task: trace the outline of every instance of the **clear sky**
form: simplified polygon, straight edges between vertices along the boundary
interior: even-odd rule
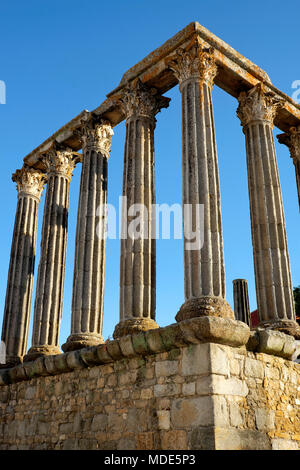
[[[149,2],[141,0],[117,0],[113,2],[68,0],[39,0],[1,2],[0,57],[0,79],[6,83],[6,105],[0,104],[0,146],[1,168],[0,200],[2,220],[0,235],[0,324],[4,306],[11,242],[17,198],[16,186],[11,180],[11,174],[22,165],[23,157],[84,109],[92,110],[98,106],[109,92],[117,86],[124,72],[191,22],[197,21],[267,72],[275,85],[291,97],[293,81],[300,80],[299,43],[300,6],[296,1],[254,1],[248,2],[215,0],[211,2],[196,0],[153,0]],[[215,86],[213,93],[220,176],[227,293],[227,299],[233,307],[232,280],[236,278],[247,278],[249,285],[250,306],[253,311],[256,307],[250,225],[244,136],[236,113],[237,101]],[[181,117],[180,94],[177,86],[165,95],[171,98],[170,108],[158,114],[155,138],[156,168],[156,198],[158,203],[181,203]],[[183,284],[183,248],[181,240],[157,240],[157,321],[162,327],[174,321],[175,314],[184,300]],[[276,142],[279,170],[285,210],[293,285],[300,285],[299,240],[299,215],[294,170],[288,149]],[[103,336],[107,338],[112,333],[119,316],[119,264],[120,240],[109,240],[107,244],[105,301]],[[75,229],[81,165],[77,166],[71,184],[68,247],[63,318],[61,327],[60,344],[69,336],[70,328]],[[122,189],[122,175],[125,126],[122,122],[114,131],[109,169],[108,202],[117,206]],[[40,205],[35,278],[37,274],[43,204],[43,200]]]

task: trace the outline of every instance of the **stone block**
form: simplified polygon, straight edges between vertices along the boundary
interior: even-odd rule
[[[68,372],[71,370],[67,363],[67,358],[66,354],[61,354],[53,356],[56,369],[59,373]]]
[[[126,357],[131,357],[135,355],[135,353],[132,342],[131,335],[127,335],[120,338],[119,339],[119,345],[123,356]]]
[[[261,431],[269,432],[275,429],[275,411],[265,408],[259,408],[255,409],[255,417],[256,425],[258,430]]]
[[[169,383],[167,384],[158,384],[154,385],[154,396],[157,397],[165,397],[179,395],[181,391],[181,389],[180,384],[173,383]]]
[[[210,316],[201,316],[182,321],[179,324],[185,341],[189,343],[209,342],[214,343],[227,345],[235,347],[239,347],[247,344],[250,336],[250,328],[244,323],[233,319]]]
[[[229,361],[224,347],[211,343],[202,343],[204,344],[192,345],[183,349],[182,358],[182,376],[197,375],[203,375],[213,373],[225,375],[229,375]]]
[[[99,364],[99,360],[97,352],[97,347],[95,346],[90,346],[92,347],[88,347],[80,349],[80,356],[83,362],[88,366],[98,365]]]
[[[169,350],[180,347],[184,347],[187,343],[185,339],[181,329],[180,324],[175,323],[175,324],[168,325],[168,326],[159,330],[162,341],[164,346],[164,350]]]
[[[144,332],[148,348],[150,352],[154,352],[155,353],[165,351],[165,346],[162,340],[161,333],[162,329],[158,329],[148,330]]]
[[[249,429],[238,429],[215,427],[215,450],[271,450],[271,446],[270,441],[266,433],[264,433]]]
[[[33,361],[29,362],[28,363],[24,362],[24,366],[27,377],[30,378],[36,377],[49,375],[49,374],[45,366],[44,359],[44,357],[39,357]]]
[[[264,378],[264,367],[263,363],[256,359],[253,359],[248,357],[245,359],[245,363],[244,372],[246,377],[252,377],[262,379]]]
[[[26,370],[23,364],[20,364],[10,369],[9,370],[9,374],[11,383],[14,383],[26,380],[28,380],[27,373],[26,375]]]
[[[202,426],[192,429],[190,435],[190,450],[215,450],[215,430],[213,426]]]
[[[146,339],[145,334],[142,330],[141,332],[133,334],[132,336],[132,340],[133,348],[135,352],[135,354],[140,355],[145,355],[150,352],[149,351],[149,350]]]
[[[182,394],[186,396],[190,396],[195,394],[196,386],[195,382],[190,382],[192,383],[183,383],[182,386]]]
[[[36,397],[37,391],[37,390],[36,386],[30,386],[26,387],[25,395],[25,399],[28,400],[32,400]]]
[[[97,354],[99,361],[100,364],[112,363],[113,361],[112,357],[109,355],[106,344],[101,344],[97,346],[96,347]]]
[[[115,361],[117,361],[123,358],[123,354],[121,349],[120,346],[119,341],[120,340],[116,339],[112,341],[108,341],[106,344],[107,348],[107,351],[110,357]]]
[[[81,357],[80,350],[76,350],[72,351],[65,353],[66,357],[66,361],[67,365],[71,370],[76,369],[81,369],[86,367],[86,365],[83,361]]]
[[[151,450],[160,449],[160,437],[158,433],[152,431],[150,432],[146,432],[138,433],[136,439],[136,450]]]
[[[247,386],[246,381],[239,379],[236,377],[230,377],[228,378],[224,376],[212,374],[212,375],[202,377],[198,379],[196,389],[198,395],[208,395],[212,394],[223,395],[228,395],[246,397],[249,391]]]
[[[123,438],[119,440],[117,444],[117,450],[135,450],[136,448],[135,439],[131,438]]]
[[[91,430],[94,432],[95,431],[105,431],[106,429],[107,424],[108,420],[107,416],[108,415],[100,413],[102,414],[97,414],[93,417],[91,426]]]
[[[233,402],[229,402],[229,409],[230,425],[233,427],[242,427],[244,424],[245,416],[245,412],[243,408],[237,403]]]
[[[278,438],[276,439],[272,439],[272,450],[277,450],[275,451],[282,450],[299,450],[299,447],[296,441],[294,441],[287,439],[282,439]]]
[[[171,376],[177,374],[178,370],[178,362],[176,361],[161,361],[155,363],[155,371],[156,377],[167,376]]]
[[[163,450],[184,450],[188,449],[187,436],[187,432],[184,430],[171,430],[167,431],[163,431],[161,434],[161,446]]]
[[[161,430],[169,430],[170,428],[170,411],[164,410],[159,410],[157,411],[158,423],[158,429]]]
[[[281,332],[273,330],[262,329],[258,329],[257,331],[259,338],[259,344],[257,348],[258,351],[263,353],[275,355],[279,355],[283,349],[284,344],[285,340],[285,334]]]
[[[141,392],[141,396],[140,394],[141,399],[145,399],[147,400],[152,398],[153,396],[153,392],[152,388],[148,388],[146,389],[142,389]]]
[[[49,355],[44,358],[44,361],[45,367],[49,375],[55,375],[60,372],[59,371],[58,372],[54,361],[55,355]]]
[[[173,400],[171,407],[171,423],[174,428],[186,428],[190,430],[194,427],[201,426],[208,426],[214,424],[214,408],[213,401],[212,397],[206,397],[188,398],[181,399],[181,398]]]

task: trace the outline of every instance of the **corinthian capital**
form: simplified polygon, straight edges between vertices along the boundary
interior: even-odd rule
[[[265,92],[263,85],[260,83],[247,92],[241,92],[238,98],[239,104],[237,111],[237,115],[241,121],[243,127],[254,121],[267,121],[273,128],[275,118],[278,108],[282,106],[282,101],[270,92]]]
[[[46,179],[46,175],[42,172],[34,169],[30,167],[25,166],[20,169],[16,170],[16,171],[12,176],[12,180],[17,183],[17,188],[19,196],[29,195],[36,198],[40,200]]]
[[[52,174],[59,175],[66,177],[70,182],[77,160],[78,162],[78,154],[69,148],[61,148],[54,146],[42,159],[43,164],[45,165],[46,171],[48,175]]]
[[[155,88],[151,88],[144,84],[138,79],[135,83],[125,89],[122,98],[120,99],[120,103],[123,109],[123,111],[127,119],[133,116],[147,117],[149,118],[154,119],[156,114],[163,108],[168,108],[170,99],[159,94]]]
[[[284,144],[288,146],[290,150],[290,154],[294,161],[298,160],[300,163],[300,126],[296,127],[291,127],[287,133],[277,135],[277,136],[279,143]]]
[[[217,71],[217,66],[214,59],[213,52],[213,48],[205,48],[197,36],[186,49],[181,47],[177,49],[175,55],[167,59],[166,60],[166,64],[174,73],[179,82],[180,89],[184,81],[194,78],[196,78],[208,84],[212,88]]]
[[[110,122],[106,120],[102,120],[98,122],[93,119],[87,122],[83,122],[81,128],[76,131],[82,141],[83,147],[84,152],[92,150],[104,154],[108,159],[111,147],[111,138],[114,133]]]

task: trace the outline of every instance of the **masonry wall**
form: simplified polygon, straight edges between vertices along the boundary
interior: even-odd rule
[[[185,346],[173,348],[165,352],[149,353],[121,359],[102,365],[84,366],[56,375],[42,376],[0,387],[0,449],[105,449],[109,450],[148,449],[300,449],[300,365],[273,355],[248,351],[245,346],[235,347],[207,342],[195,342]]]

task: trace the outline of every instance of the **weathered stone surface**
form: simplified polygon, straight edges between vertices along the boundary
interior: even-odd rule
[[[107,170],[111,141],[113,133],[111,123],[106,120],[98,120],[92,119],[87,122],[83,122],[79,131],[83,149],[82,167],[78,211],[78,215],[76,235],[72,306],[71,334],[62,348],[64,352],[96,345],[103,342],[102,331],[103,316],[105,260],[106,238],[105,234],[106,226],[106,210],[101,215],[97,211],[106,206],[107,196]]]
[[[260,431],[272,431],[275,427],[275,411],[273,410],[267,410],[264,408],[257,408],[255,411],[255,416],[257,429]]]
[[[155,115],[163,108],[168,107],[170,99],[160,95],[155,88],[148,87],[138,79],[125,87],[119,101],[126,119],[126,137],[124,159],[123,195],[126,199],[122,207],[122,227],[120,273],[120,322],[116,326],[113,336],[115,338],[138,331],[144,331],[158,327],[155,321],[156,260],[155,239],[152,235],[152,227],[154,218],[153,207],[155,200],[154,171],[154,143]],[[140,211],[141,221],[141,230],[139,235],[130,232],[131,217],[129,211],[134,204],[143,205],[144,209]]]
[[[39,170],[30,169],[25,165],[21,170],[17,170],[13,175],[12,180],[17,183],[18,195],[18,202],[16,212],[14,229],[11,249],[9,270],[3,320],[1,340],[5,343],[6,351],[6,362],[9,364],[19,364],[26,352],[28,337],[31,303],[32,297],[37,231],[37,224],[38,208],[40,199],[46,179],[45,174]]]
[[[173,401],[171,408],[171,420],[173,427],[178,428],[182,428],[191,429],[198,426],[208,426],[213,425],[214,421],[213,417],[214,415],[213,402],[212,398],[208,396],[193,398],[185,399],[177,399]]]
[[[119,338],[119,345],[123,356],[126,357],[131,357],[135,355],[135,352],[133,347],[131,335],[127,335]]]
[[[157,377],[164,376],[171,376],[177,374],[178,370],[178,362],[176,361],[162,361],[160,362],[156,362],[155,365],[155,372]]]
[[[273,93],[267,92],[263,84],[260,82],[248,91],[240,92],[237,114],[241,122],[245,136],[246,144],[251,224],[258,309],[261,325],[273,327],[277,329],[286,328],[287,323],[297,329],[292,289],[290,267],[282,197],[279,179],[273,134],[274,119],[278,111],[283,105],[282,100]]]
[[[90,366],[94,365],[99,364],[99,360],[97,352],[97,347],[95,346],[91,346],[93,347],[84,348],[80,349],[80,356],[82,360],[86,365]]]
[[[185,376],[198,375],[198,376],[210,374],[210,373],[228,376],[229,374],[229,361],[225,350],[220,346],[208,343],[193,345],[183,349],[182,366],[182,375]]]
[[[195,329],[195,333],[197,338],[202,341],[214,342],[222,344],[227,344],[233,346],[242,346],[247,343],[250,335],[250,329],[245,323],[230,319],[205,316],[200,318],[194,319],[193,325]]]
[[[271,330],[258,329],[259,340],[259,344],[257,350],[268,354],[278,355],[282,357],[291,358],[296,348],[296,344],[294,338],[279,331]]]
[[[235,319],[241,321],[245,323],[250,327],[251,325],[249,300],[247,279],[234,279],[233,282],[234,309]]]
[[[243,449],[247,450],[279,448],[294,449],[299,448],[299,415],[297,407],[300,400],[299,389],[300,365],[280,357],[267,354],[255,353],[228,346],[211,343],[202,343],[157,353],[125,358],[107,364],[86,366],[82,362],[82,350],[53,357],[53,364],[49,357],[23,364],[26,374],[32,369],[33,376],[24,381],[0,386],[0,449],[28,448],[33,449],[148,449]],[[44,362],[47,373],[55,371],[55,362],[62,370],[69,363],[67,373],[44,376]],[[105,349],[106,345],[100,345],[95,350]],[[2,368],[0,378],[6,372]],[[20,365],[12,374],[20,370]]]
[[[47,187],[44,210],[41,243],[41,255],[38,272],[34,312],[32,343],[30,350],[26,353],[26,360],[32,360],[42,355],[60,354],[60,350],[58,344],[60,323],[62,314],[67,238],[69,195],[70,181],[77,157],[71,149],[55,146],[44,156],[42,161],[46,169],[47,177]]]
[[[215,428],[215,450],[270,450],[271,448],[270,441],[265,433],[259,432],[255,430],[247,429],[221,429]]]

